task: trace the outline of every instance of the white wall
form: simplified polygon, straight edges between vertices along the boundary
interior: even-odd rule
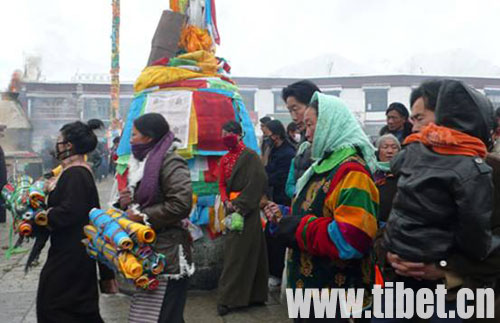
[[[365,107],[365,103],[364,92],[362,89],[354,89],[350,88],[348,89],[342,89],[340,93],[340,97],[347,105],[351,110],[352,111],[356,113],[360,113],[364,112]]]
[[[270,89],[268,90],[260,90],[260,89],[256,91],[255,96],[255,109],[258,113],[259,119],[264,116],[269,114],[273,114],[274,112],[274,100],[273,93]]]
[[[394,102],[398,102],[402,103],[406,106],[409,111],[410,109],[410,103],[411,87],[391,87],[388,92],[388,104],[390,104]]]

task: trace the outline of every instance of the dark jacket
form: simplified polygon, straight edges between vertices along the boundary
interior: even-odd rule
[[[379,191],[379,196],[380,200],[379,204],[379,208],[377,216],[377,220],[381,223],[385,223],[389,216],[394,198],[397,191],[397,177],[392,174],[393,173],[388,172],[376,171],[374,177],[375,183]],[[381,227],[381,225],[378,226]]]
[[[446,259],[453,253],[460,253],[476,259],[484,259],[492,249],[492,236],[491,225],[493,201],[492,169],[479,157],[472,157],[460,155],[441,155],[420,143],[416,142],[406,146],[391,163],[391,168],[394,174],[399,177],[398,190],[388,222],[384,238],[384,247],[410,261],[434,262]],[[436,123],[463,132],[480,139],[485,143],[489,144],[489,133],[493,118],[493,109],[488,99],[478,92],[458,81],[447,80],[443,84],[439,93],[436,108]]]
[[[269,192],[269,198],[276,203],[284,205],[290,205],[290,199],[286,196],[285,187],[291,163],[291,162],[295,155],[296,151],[293,145],[286,140],[278,147],[273,147],[269,156],[268,164],[265,167],[268,178]]]
[[[192,262],[192,244],[190,233],[182,226],[182,220],[187,219],[191,211],[192,205],[192,188],[189,169],[185,160],[174,152],[170,150],[165,156],[160,176],[160,189],[158,193],[157,200],[155,204],[140,210],[149,217],[149,221],[157,234],[157,238],[155,244],[155,250],[162,253],[166,256],[167,265],[166,274],[173,275],[178,274],[180,270],[179,257],[184,256],[190,266]],[[179,254],[180,248],[178,247],[182,245],[183,255]]]
[[[389,130],[387,125],[381,128],[379,135],[382,136],[386,134],[392,134],[397,137],[401,144],[402,143],[403,143],[407,136],[409,136],[412,132],[412,125],[410,122],[406,121],[401,131],[391,131]]]

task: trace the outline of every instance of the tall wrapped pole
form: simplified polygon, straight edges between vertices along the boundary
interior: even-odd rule
[[[120,68],[119,63],[119,42],[120,20],[120,0],[112,0],[112,29],[111,40],[112,44],[111,67],[110,73],[111,75],[111,84],[110,91],[111,99],[110,122],[119,117],[119,109],[120,87],[119,72]]]

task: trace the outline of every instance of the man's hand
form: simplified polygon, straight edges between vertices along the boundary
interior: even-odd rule
[[[414,278],[418,280],[437,280],[445,277],[445,273],[443,269],[437,268],[435,264],[428,264],[413,262],[408,261],[401,258],[397,255],[389,252],[387,254],[387,260],[395,270],[396,273],[401,276],[410,277]]]
[[[107,280],[102,280],[100,281],[101,293],[106,294],[115,294],[119,292],[118,284],[116,279],[109,279]]]
[[[132,196],[130,190],[126,189],[119,191],[119,200],[120,208],[125,209],[132,203]]]

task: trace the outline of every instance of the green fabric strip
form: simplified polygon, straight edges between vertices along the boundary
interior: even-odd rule
[[[389,172],[390,170],[390,162],[382,162],[378,161],[377,164],[377,168],[382,171],[385,172]]]
[[[313,221],[317,219],[317,217],[313,216],[314,217],[310,217],[307,222],[303,229],[302,233],[302,237],[304,244],[305,249],[308,250],[309,250],[307,244],[307,229],[309,224]]]
[[[199,196],[210,195],[215,195],[219,194],[219,184],[216,182],[211,183],[203,182],[195,181],[197,182],[192,182],[193,193]]]
[[[346,189],[341,189],[339,196],[339,201],[338,206],[343,205],[362,208],[371,214],[376,217],[378,208],[378,204],[373,201],[370,196],[369,192],[361,189],[355,188],[350,188]]]
[[[168,64],[168,66],[176,67],[177,66],[195,66],[197,65],[197,61],[193,60],[177,58],[170,58]]]
[[[351,147],[340,149],[340,150],[332,153],[325,159],[324,159],[317,164],[313,166],[314,172],[318,174],[324,173],[333,169],[347,158],[356,154],[356,149]]]

